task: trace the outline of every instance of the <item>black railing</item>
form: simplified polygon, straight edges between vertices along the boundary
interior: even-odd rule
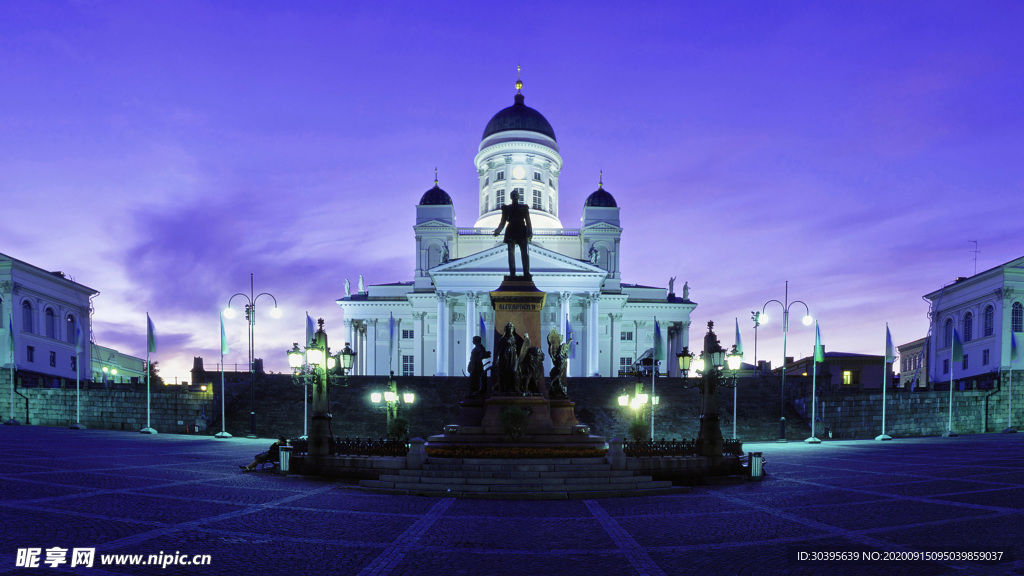
[[[682,456],[698,456],[701,451],[697,439],[670,440],[663,439],[654,441],[628,441],[623,443],[623,451],[627,457],[659,457]],[[731,439],[723,440],[723,455],[742,455],[742,441]]]
[[[336,437],[329,440],[328,450],[331,455],[376,456],[391,456],[402,457],[406,456],[409,450],[409,443],[403,440],[397,440],[382,438],[378,439],[344,438],[344,439]],[[295,439],[289,442],[294,448],[294,453],[298,455],[305,455],[308,451],[308,440]]]

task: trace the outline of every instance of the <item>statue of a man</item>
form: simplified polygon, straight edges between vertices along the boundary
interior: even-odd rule
[[[499,235],[504,227],[505,231],[504,242],[508,248],[509,276],[515,276],[515,267],[514,250],[515,246],[519,246],[523,265],[523,277],[528,279],[531,277],[529,269],[529,260],[527,245],[532,238],[532,225],[529,213],[529,207],[519,203],[519,193],[514,190],[510,195],[511,203],[502,206],[502,216],[498,226],[493,233],[494,237]]]
[[[670,296],[674,296],[674,284],[676,277],[674,276],[670,278],[669,283],[669,288],[668,292]]]
[[[365,292],[364,285],[363,277],[361,273],[358,278],[358,292],[361,294]]]
[[[350,280],[346,278],[344,285],[345,295],[347,297],[351,297],[351,285]]]
[[[495,345],[497,357],[498,383],[500,393],[516,393],[519,389],[519,345],[514,325],[510,322],[506,324],[504,334]]]
[[[689,291],[688,282],[684,282],[683,293],[683,299],[685,300],[689,300]]]
[[[480,336],[473,336],[473,342],[474,346],[470,354],[469,366],[470,390],[469,397],[479,397],[486,396],[486,384],[487,380],[484,365],[484,360],[491,357],[491,353],[485,350]]]

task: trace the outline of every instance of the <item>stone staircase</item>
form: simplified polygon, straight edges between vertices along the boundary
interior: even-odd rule
[[[396,470],[397,474],[383,474],[376,480],[362,480],[359,486],[375,491],[395,494],[490,499],[558,500],[609,497],[660,495],[688,493],[691,489],[674,485],[668,481],[655,481],[649,476],[638,476],[628,470],[613,470],[603,457],[591,458],[537,459],[532,460],[428,458],[421,470]]]

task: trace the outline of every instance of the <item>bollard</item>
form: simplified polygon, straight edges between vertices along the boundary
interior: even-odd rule
[[[292,446],[281,446],[278,448],[279,452],[279,460],[280,464],[279,473],[287,476],[290,472],[290,459],[293,448]]]

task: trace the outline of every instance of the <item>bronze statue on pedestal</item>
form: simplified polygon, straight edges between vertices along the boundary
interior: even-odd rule
[[[530,279],[529,257],[527,246],[533,235],[528,206],[519,203],[519,195],[517,191],[513,191],[510,196],[512,203],[502,206],[502,216],[500,222],[492,235],[497,236],[505,229],[504,243],[507,244],[508,251],[509,277],[515,277],[515,261],[514,256],[515,246],[519,246],[523,265],[523,278]]]

